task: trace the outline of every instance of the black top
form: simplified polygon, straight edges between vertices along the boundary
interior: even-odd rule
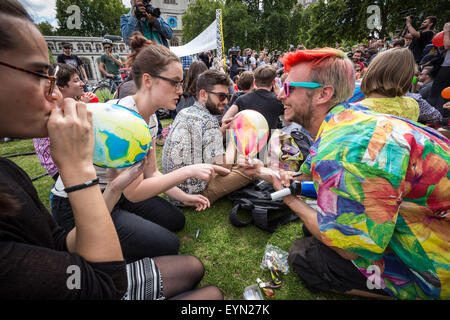
[[[57,62],[59,63],[68,64],[76,68],[79,73],[79,75],[82,79],[83,75],[81,72],[81,68],[79,67],[83,66],[83,63],[80,58],[76,55],[70,54],[72,55],[68,56],[64,54],[61,54],[57,56]]]
[[[423,53],[425,46],[431,43],[432,39],[434,35],[433,31],[426,31],[424,32],[420,31],[420,36],[419,38],[413,37],[412,43],[411,44],[409,48],[412,50],[414,57],[415,61],[419,64],[424,54]]]
[[[37,192],[27,174],[12,162],[0,157],[0,191],[11,195],[21,204],[21,208],[16,212],[8,212],[0,206],[0,299],[119,299],[123,297],[127,287],[126,266],[124,261],[93,263],[86,260],[77,254],[67,252],[66,239],[67,235],[63,229],[57,225],[48,211],[39,199]],[[77,275],[81,275],[78,290]]]
[[[270,130],[277,129],[279,124],[279,116],[284,114],[284,107],[281,101],[277,99],[275,93],[269,91],[264,89],[259,89],[252,92],[247,93],[241,96],[237,99],[235,103],[238,107],[239,112],[245,110],[250,109],[255,110],[261,113],[266,119]]]

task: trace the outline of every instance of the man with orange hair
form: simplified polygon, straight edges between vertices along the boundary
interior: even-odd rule
[[[318,194],[315,210],[295,195],[284,196],[283,201],[303,220],[305,237],[296,240],[290,248],[289,260],[305,286],[311,290],[322,290],[382,298],[391,296],[402,299],[450,299],[450,205],[450,140],[427,127],[412,121],[384,114],[374,113],[364,106],[345,102],[352,94],[355,82],[352,63],[340,50],[326,48],[317,50],[303,50],[288,54],[283,60],[288,76],[278,96],[285,106],[285,119],[299,123],[316,138],[306,161],[301,166],[301,180],[313,180]],[[282,179],[271,177],[276,190],[289,186],[293,173],[280,172]]]

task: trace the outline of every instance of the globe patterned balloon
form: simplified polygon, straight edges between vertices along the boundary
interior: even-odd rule
[[[95,165],[106,168],[122,168],[129,167],[144,159],[151,146],[152,139],[148,125],[142,117],[137,113],[122,106],[104,103],[91,103],[86,105],[93,115],[93,123],[95,138],[95,147],[93,157],[93,161]]]
[[[232,121],[231,128],[233,141],[238,151],[242,154],[251,158],[255,157],[266,143],[268,138],[269,130],[268,124],[264,116],[256,110],[244,110],[235,115]]]

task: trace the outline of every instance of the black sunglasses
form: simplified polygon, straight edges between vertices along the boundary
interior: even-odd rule
[[[158,75],[153,74],[149,74],[150,76],[158,78],[166,81],[171,83],[175,88],[177,90],[181,89],[183,85],[183,83],[182,81],[178,81],[168,78]]]
[[[55,85],[57,78],[57,74],[59,70],[59,66],[55,66],[54,72],[52,76],[43,74],[25,69],[11,65],[7,63],[3,62],[0,61],[0,65],[2,65],[10,68],[16,70],[26,73],[34,75],[48,80],[50,84],[48,95],[52,95]]]
[[[227,99],[229,101],[231,97],[231,95],[227,94],[225,94],[221,92],[205,91],[208,93],[214,94],[214,95],[218,96],[219,101],[222,102],[226,100]]]

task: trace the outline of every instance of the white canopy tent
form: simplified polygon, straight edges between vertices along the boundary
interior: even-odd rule
[[[194,39],[188,43],[182,46],[171,46],[170,49],[172,51],[179,57],[191,55],[210,50],[216,50],[218,45],[217,40],[217,19],[212,24],[199,35]]]

